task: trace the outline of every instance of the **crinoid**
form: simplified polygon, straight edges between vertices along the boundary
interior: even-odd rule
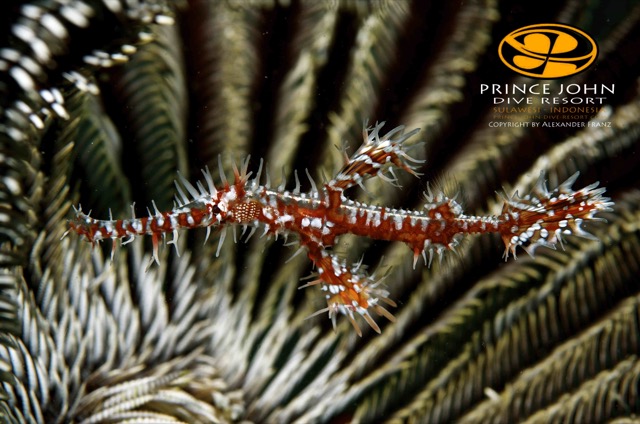
[[[12,423],[217,422],[291,423],[612,422],[638,418],[640,284],[640,90],[640,3],[566,0],[549,3],[482,0],[455,2],[420,0],[15,0],[3,2],[0,37],[0,421]],[[553,22],[575,27],[596,41],[599,55],[587,70],[553,80],[532,80],[500,61],[500,41],[522,27]],[[594,182],[600,181],[614,204],[610,205]],[[597,238],[564,236],[585,230]],[[362,122],[368,117],[371,127],[362,139]]]

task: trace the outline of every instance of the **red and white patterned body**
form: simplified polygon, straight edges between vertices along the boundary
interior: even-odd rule
[[[364,143],[346,163],[336,177],[318,189],[314,181],[309,177],[312,188],[308,193],[301,193],[297,173],[295,188],[291,191],[260,184],[260,170],[253,180],[247,171],[248,160],[243,163],[240,170],[234,168],[234,181],[230,184],[221,173],[222,185],[216,188],[208,170],[203,171],[205,184],[198,182],[196,188],[180,175],[181,183],[190,196],[177,184],[176,208],[166,212],[155,210],[148,217],[114,220],[97,220],[78,210],[69,224],[71,230],[93,243],[106,239],[112,239],[115,248],[117,240],[125,239],[123,245],[138,236],[152,235],[154,261],[158,261],[159,237],[172,232],[175,241],[180,229],[205,228],[224,228],[230,225],[244,225],[253,227],[249,236],[260,226],[265,233],[295,235],[318,270],[317,278],[304,286],[319,285],[326,293],[328,307],[318,312],[328,312],[334,323],[337,314],[346,315],[360,334],[354,315],[361,315],[374,330],[381,331],[369,313],[373,311],[390,319],[394,316],[379,303],[395,306],[379,283],[356,265],[348,265],[329,250],[341,234],[352,234],[380,240],[405,242],[414,251],[414,264],[421,255],[428,264],[434,255],[455,247],[461,238],[468,234],[499,233],[505,244],[505,257],[521,245],[531,254],[538,245],[553,246],[566,234],[591,236],[580,228],[583,222],[594,218],[595,213],[609,209],[612,203],[601,195],[605,189],[596,189],[598,183],[576,191],[571,190],[576,174],[551,193],[547,189],[542,175],[532,194],[520,198],[516,196],[506,199],[500,216],[467,216],[456,201],[442,195],[428,196],[423,210],[402,210],[364,204],[345,198],[344,191],[370,177],[379,177],[394,183],[393,169],[398,168],[417,176],[416,167],[422,162],[408,156],[402,144],[419,130],[404,134],[399,126],[380,137],[382,123],[364,130]]]

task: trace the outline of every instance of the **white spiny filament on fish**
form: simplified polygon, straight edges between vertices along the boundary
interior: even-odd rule
[[[574,192],[571,187],[579,174],[574,175],[552,192],[548,191],[542,174],[532,193],[523,197],[516,195],[505,198],[502,213],[498,216],[467,216],[457,202],[443,194],[427,195],[423,210],[401,210],[359,203],[345,197],[344,191],[372,177],[379,177],[396,185],[394,167],[419,177],[417,167],[423,162],[407,155],[404,142],[417,133],[419,128],[405,134],[401,125],[381,137],[383,122],[363,130],[364,142],[350,159],[345,155],[346,164],[338,174],[319,189],[307,171],[312,190],[301,193],[297,172],[295,176],[296,187],[288,192],[282,185],[276,189],[260,184],[262,165],[253,179],[248,171],[248,157],[239,169],[234,166],[234,181],[229,183],[221,169],[221,185],[217,188],[208,169],[203,170],[204,183],[198,182],[195,187],[180,174],[175,206],[170,212],[161,212],[155,207],[148,217],[113,220],[96,220],[78,209],[69,224],[71,230],[93,244],[105,239],[112,239],[114,250],[119,239],[125,244],[142,235],[152,235],[153,261],[158,262],[159,237],[173,232],[173,241],[178,238],[178,230],[206,227],[208,236],[212,227],[225,229],[232,224],[251,228],[247,240],[261,226],[268,235],[296,235],[301,247],[317,268],[317,277],[302,287],[319,285],[326,294],[327,307],[312,315],[327,312],[334,325],[338,314],[346,315],[360,336],[361,331],[355,319],[357,313],[377,332],[381,330],[370,314],[372,310],[392,321],[394,317],[382,304],[396,306],[374,275],[368,275],[359,264],[349,265],[329,250],[341,234],[353,234],[379,240],[402,241],[414,251],[414,268],[420,256],[429,265],[434,255],[455,248],[461,238],[468,234],[500,233],[505,246],[505,260],[519,246],[523,246],[531,255],[537,246],[554,247],[565,234],[593,237],[580,228],[583,221],[596,219],[594,213],[609,210],[613,203],[603,196],[604,188],[597,189],[598,182]],[[224,230],[221,234],[217,254],[224,240]]]

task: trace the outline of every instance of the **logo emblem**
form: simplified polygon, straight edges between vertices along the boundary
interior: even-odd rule
[[[523,75],[540,79],[549,79],[565,77],[578,73],[586,69],[595,61],[598,51],[597,45],[593,39],[583,31],[574,27],[562,24],[537,24],[520,28],[512,32],[502,39],[498,49],[500,58],[504,64],[514,71]]]

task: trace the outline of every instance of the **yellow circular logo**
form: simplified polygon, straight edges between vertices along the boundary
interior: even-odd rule
[[[572,26],[561,24],[537,24],[523,27],[512,32],[502,39],[498,49],[500,58],[504,64],[516,72],[533,78],[544,79],[560,78],[572,75],[587,69],[596,59],[598,51],[597,45],[593,39],[583,31]]]

